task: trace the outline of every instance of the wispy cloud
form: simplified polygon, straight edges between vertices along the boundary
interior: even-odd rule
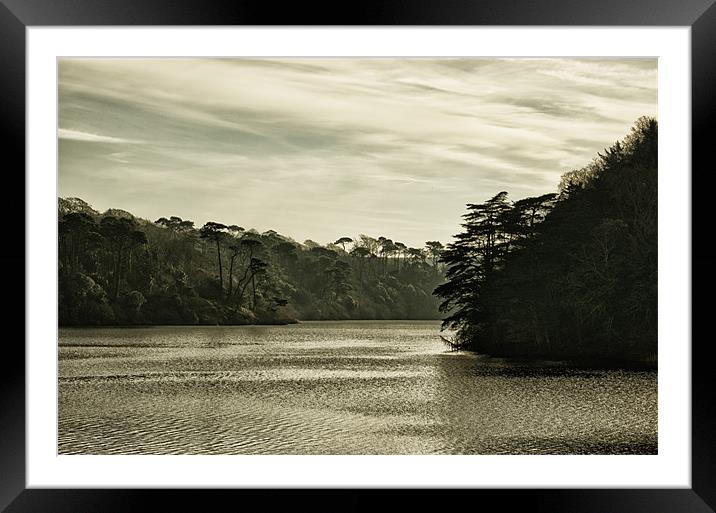
[[[61,139],[68,139],[78,141],[116,144],[141,144],[141,142],[134,140],[103,135],[81,131],[62,128],[58,128],[58,137]]]
[[[214,220],[281,231],[298,239],[309,238],[323,242],[358,233],[383,234],[415,246],[431,239],[447,240],[456,229],[466,202],[478,202],[506,188],[514,199],[555,190],[561,173],[586,164],[596,153],[625,135],[639,115],[656,115],[656,59],[323,59],[67,59],[60,61],[60,133],[60,194],[82,196],[99,208],[120,207],[149,218],[178,214],[199,223]],[[91,142],[126,146],[113,148]]]

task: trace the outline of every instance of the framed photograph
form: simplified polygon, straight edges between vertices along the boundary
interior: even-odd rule
[[[344,493],[337,501],[361,501],[382,489],[408,489],[420,501],[425,489],[461,489],[472,500],[495,496],[508,509],[536,508],[540,511],[709,512],[716,504],[712,381],[703,340],[692,338],[691,235],[707,218],[692,190],[692,169],[705,161],[716,64],[716,8],[708,1],[666,4],[592,5],[586,2],[530,3],[365,4],[351,16],[326,9],[280,10],[260,5],[10,1],[0,7],[6,139],[25,172],[25,245],[5,256],[9,268],[25,267],[25,346],[10,349],[9,367],[3,394],[1,506],[9,511],[122,511],[140,509],[149,499],[191,510],[220,494],[231,498],[295,488]]]

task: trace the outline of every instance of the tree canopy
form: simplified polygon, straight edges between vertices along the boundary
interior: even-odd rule
[[[335,243],[324,246],[310,240],[302,244],[271,229],[261,234],[234,224],[211,221],[196,229],[193,222],[176,216],[161,217],[152,223],[116,209],[100,214],[79,198],[59,198],[59,275],[60,325],[102,324],[231,324],[292,322],[297,319],[439,319],[438,300],[430,293],[442,278],[435,259],[428,261],[426,248],[404,248],[401,253],[394,250],[377,258],[377,239],[365,235],[339,238]],[[123,212],[120,217],[111,214]]]
[[[482,204],[468,204],[461,231],[441,254],[440,261],[447,265],[446,281],[433,292],[442,299],[443,328],[456,331],[451,342],[456,346],[494,355],[594,356],[608,358],[655,359],[657,327],[657,151],[658,129],[656,119],[644,117],[639,119],[624,140],[615,143],[583,168],[564,174],[557,193],[511,202],[506,192],[501,192]]]

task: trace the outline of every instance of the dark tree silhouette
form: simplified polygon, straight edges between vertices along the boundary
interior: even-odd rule
[[[506,193],[501,193],[482,204],[468,206],[463,229],[446,248],[439,259],[447,265],[446,282],[436,288],[435,293],[442,298],[441,309],[446,315],[442,327],[455,330],[454,345],[496,355],[615,358],[627,361],[656,360],[657,294],[657,121],[652,118],[640,118],[627,136],[607,149],[582,169],[568,172],[562,178],[558,192],[508,203]]]
[[[218,268],[220,288],[220,293],[222,296],[224,292],[223,279],[221,247],[221,242],[225,239],[227,226],[223,224],[209,221],[200,230],[200,237],[215,243],[216,244]]]
[[[353,242],[353,239],[349,237],[341,237],[332,244],[339,245],[340,245],[345,253],[346,249],[345,245]]]
[[[428,254],[431,259],[431,262],[436,271],[438,270],[438,264],[441,256],[444,249],[444,245],[439,241],[428,241],[425,243]]]
[[[143,232],[136,229],[137,225],[135,221],[127,218],[105,217],[100,224],[100,232],[104,238],[108,241],[114,255],[113,286],[111,294],[112,301],[116,301],[119,293],[119,287],[122,274],[122,269],[123,259],[127,250],[139,245],[146,244],[147,240]]]
[[[394,245],[395,251],[397,254],[397,266],[399,270],[400,268],[400,260],[401,256],[404,256],[406,251],[407,251],[407,247],[404,243],[400,242],[395,242]]]
[[[78,270],[80,265],[80,258],[87,250],[86,244],[93,235],[97,235],[96,231],[97,227],[93,219],[87,214],[83,212],[73,212],[67,214],[59,221],[58,230],[61,257],[59,261],[60,268],[60,272],[72,273]]]

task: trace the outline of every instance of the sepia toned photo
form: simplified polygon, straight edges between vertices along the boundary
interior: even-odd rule
[[[658,454],[657,395],[657,58],[397,58],[62,58],[58,60],[58,454],[259,454],[332,455]]]

